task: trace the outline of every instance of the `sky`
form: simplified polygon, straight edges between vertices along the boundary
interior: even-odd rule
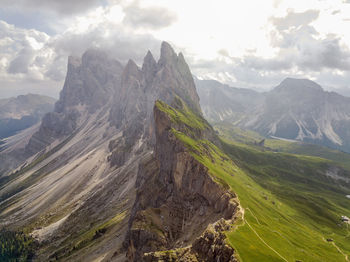
[[[125,64],[130,57],[140,65],[148,49],[155,57],[159,56],[160,43],[167,40],[177,52],[182,52],[191,69],[193,74],[203,79],[215,79],[232,86],[266,91],[276,86],[286,77],[307,78],[317,82],[326,89],[339,92],[350,96],[350,29],[350,0],[230,0],[130,0],[7,0],[0,0],[0,98],[29,93],[39,93],[57,97],[63,86],[68,55],[81,56],[88,48],[102,48],[111,56]]]

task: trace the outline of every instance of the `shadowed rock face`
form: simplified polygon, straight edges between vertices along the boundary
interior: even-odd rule
[[[70,108],[80,104],[85,105],[91,114],[108,103],[112,94],[118,89],[122,71],[123,69],[122,65],[116,60],[109,59],[106,53],[96,50],[87,50],[81,58],[70,57],[68,63],[68,70],[65,83],[62,91],[60,95],[60,100],[56,104],[55,111],[59,113],[67,111]]]
[[[63,89],[60,94],[60,99],[56,102],[54,112],[45,115],[39,130],[32,138],[26,148],[27,154],[33,154],[44,148],[55,140],[68,136],[74,132],[86,119],[87,115],[91,115],[102,108],[110,105],[112,96],[120,87],[120,81],[123,68],[121,64],[116,60],[109,59],[106,53],[96,50],[87,50],[81,58],[69,57],[67,74]]]
[[[182,248],[192,245],[182,256],[182,260],[177,257],[172,257],[177,261],[187,261],[185,258],[195,257],[200,261],[235,261],[232,248],[224,244],[225,235],[219,230],[215,233],[207,231],[204,235],[200,236],[209,223],[213,223],[221,218],[232,219],[238,205],[233,194],[211,178],[206,167],[197,161],[186,149],[182,142],[178,140],[172,132],[172,128],[186,132],[189,128],[184,125],[173,123],[166,114],[155,106],[154,111],[156,142],[154,155],[141,163],[137,179],[138,194],[133,209],[130,221],[130,231],[125,243],[129,249],[129,261],[158,261],[158,259],[169,259],[152,252],[156,251]],[[209,126],[200,132],[191,129],[191,134],[197,139],[213,139],[212,130]],[[222,244],[210,255],[209,249],[216,241]],[[208,240],[206,233],[213,237]],[[144,254],[149,252],[153,253],[144,256]]]

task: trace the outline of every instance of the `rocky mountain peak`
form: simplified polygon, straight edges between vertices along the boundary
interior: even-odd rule
[[[316,92],[322,92],[323,90],[321,86],[314,82],[308,79],[307,79],[285,78],[274,90],[275,91],[294,92],[298,91],[303,92],[309,92],[307,91]]]
[[[170,63],[175,60],[177,56],[175,52],[169,43],[163,41],[161,45],[161,49],[159,62],[157,62],[161,65],[164,65]]]
[[[142,74],[141,73],[139,68],[135,62],[131,59],[129,59],[129,60],[123,71],[122,78],[122,82],[125,79],[129,78],[131,76],[137,77],[138,79],[138,75]]]
[[[199,103],[199,99],[191,72],[186,62],[182,53],[176,54],[171,46],[167,42],[163,42],[161,46],[161,53],[160,58],[158,62],[158,70],[159,74],[156,80],[158,86],[164,88],[171,89],[173,94],[175,94],[184,99],[187,104],[196,112],[200,113],[201,111]],[[167,101],[166,98],[162,97]]]
[[[142,70],[145,75],[145,80],[148,84],[152,81],[157,70],[157,63],[154,58],[151,52],[149,51],[148,51],[144,59],[142,67]]]
[[[54,112],[49,113],[44,116],[39,131],[34,134],[27,145],[26,150],[31,153],[37,152],[44,148],[53,141],[58,138],[60,139],[71,134],[75,130],[91,115],[107,106],[111,102],[113,95],[120,87],[121,77],[123,69],[122,65],[116,60],[110,59],[106,53],[100,50],[91,49],[85,52],[81,58],[73,57],[69,57],[67,66],[68,68],[64,86],[60,94],[60,99],[56,102]]]
[[[151,52],[149,50],[144,58],[143,64],[142,68],[143,70],[147,68],[153,68],[157,64]]]
[[[79,67],[80,65],[81,67],[82,59],[80,57],[70,56],[68,58],[68,72],[73,69],[75,69]]]
[[[82,64],[84,65],[88,65],[100,63],[106,62],[108,60],[108,56],[104,51],[96,49],[90,49],[86,51],[85,51],[82,57]]]
[[[56,112],[62,112],[69,108],[80,104],[87,105],[93,111],[100,105],[101,105],[107,101],[113,91],[116,80],[120,79],[121,73],[123,69],[122,65],[116,60],[110,59],[106,53],[101,50],[91,49],[85,52],[81,58],[73,57],[69,57],[68,62],[68,68],[64,86],[61,92],[59,101],[56,105]]]

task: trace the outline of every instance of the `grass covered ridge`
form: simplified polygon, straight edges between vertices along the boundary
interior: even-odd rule
[[[182,141],[192,155],[200,162],[207,167],[214,179],[237,194],[244,211],[242,216],[235,224],[235,229],[227,233],[228,241],[236,250],[241,261],[323,261],[327,262],[336,261],[349,261],[350,249],[350,226],[340,222],[341,215],[350,216],[350,200],[345,197],[350,191],[346,184],[339,183],[324,175],[334,162],[319,157],[298,155],[261,150],[252,145],[237,143],[226,138],[221,149],[206,140],[194,138],[187,134],[173,128],[172,131],[178,139]],[[174,121],[187,121],[192,117],[184,112],[179,112],[174,108],[167,106],[165,112],[177,117]]]
[[[159,100],[156,101],[155,105],[158,109],[167,114],[173,123],[186,125],[188,128],[203,130],[207,128],[210,128],[210,126],[206,120],[192,111],[179,97],[176,97],[174,102],[177,109],[174,108],[163,102]]]

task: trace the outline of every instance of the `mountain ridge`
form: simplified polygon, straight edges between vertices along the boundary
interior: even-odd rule
[[[350,109],[349,103],[350,99],[334,92],[328,92],[323,90],[321,86],[311,80],[287,78],[269,92],[261,93],[254,93],[259,98],[256,100],[251,99],[250,104],[246,103],[239,110],[231,107],[229,109],[221,108],[219,104],[213,105],[206,103],[208,97],[203,91],[199,91],[205,115],[213,122],[226,121],[242,128],[250,129],[256,131],[265,136],[273,136],[319,144],[350,152],[350,137],[348,132]],[[250,95],[245,95],[243,101],[249,100]],[[199,89],[203,88],[199,80],[197,87]],[[230,89],[234,94],[239,92],[235,89]],[[231,100],[233,104],[236,100]],[[219,86],[214,89],[221,88]]]
[[[0,139],[8,137],[13,135],[20,131],[30,127],[39,122],[44,115],[52,110],[55,99],[51,98],[51,97],[34,94],[29,94],[25,95],[20,95],[14,98],[0,99]]]

